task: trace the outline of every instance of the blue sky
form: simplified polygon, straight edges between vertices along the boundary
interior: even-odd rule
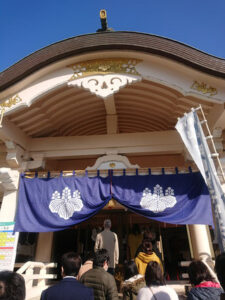
[[[225,58],[225,0],[138,0],[85,0],[81,1],[75,0],[0,0],[0,71],[2,71],[26,56],[48,45],[67,38],[88,33],[93,33],[100,27],[99,12],[103,8],[107,10],[109,27],[113,27],[117,31],[133,31],[149,33],[173,39],[189,45],[212,55]]]

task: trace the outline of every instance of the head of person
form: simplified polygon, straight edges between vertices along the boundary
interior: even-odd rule
[[[76,277],[78,273],[82,263],[80,255],[74,252],[68,252],[63,255],[61,260],[62,268],[62,275],[63,277],[68,276],[72,276]]]
[[[141,232],[140,228],[138,224],[133,224],[132,229],[132,233],[133,235],[137,235],[141,234]]]
[[[214,281],[214,280],[209,271],[207,267],[203,262],[199,260],[192,261],[188,268],[189,279],[191,284],[193,285],[197,285],[201,283],[203,281]]]
[[[90,261],[92,261],[93,262],[95,254],[94,251],[88,251],[84,257],[83,262]]]
[[[105,249],[100,249],[95,252],[95,254],[93,262],[93,267],[101,267],[105,269],[107,272],[109,261],[109,255],[107,250]]]
[[[106,229],[110,229],[111,227],[111,220],[110,219],[106,219],[105,221],[104,219],[104,228]]]
[[[148,229],[144,231],[143,235],[143,239],[150,239],[153,245],[156,243],[156,235],[155,231],[153,231],[149,229]]]
[[[145,230],[143,234],[143,239],[151,239],[152,240],[153,239],[153,235],[151,231]]]
[[[147,286],[156,285],[165,285],[165,281],[164,280],[162,271],[160,266],[156,261],[152,261],[150,262],[149,262],[146,268],[145,277],[146,284]]]
[[[221,253],[221,254],[217,256],[215,264],[215,270],[217,274],[217,276],[224,290],[225,290],[225,252]]]
[[[127,280],[132,277],[139,274],[138,271],[137,266],[134,260],[129,261],[125,266],[124,271],[124,280]]]
[[[0,299],[9,300],[24,300],[26,295],[25,288],[25,282],[23,276],[18,273],[10,271],[1,271],[0,274]]]
[[[151,254],[152,252],[152,240],[149,238],[144,238],[142,242],[142,246],[143,252],[147,254]]]

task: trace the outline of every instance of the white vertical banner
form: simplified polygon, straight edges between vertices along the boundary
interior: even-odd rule
[[[210,151],[197,114],[194,110],[184,116],[183,118],[179,119],[175,127],[179,133],[186,147],[200,171],[208,187],[212,201],[212,207],[214,211],[216,224],[217,236],[220,248],[221,251],[225,251],[225,195],[222,189],[216,170],[213,160],[212,160]]]

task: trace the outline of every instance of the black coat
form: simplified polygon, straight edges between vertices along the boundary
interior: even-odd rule
[[[94,300],[94,297],[93,290],[84,286],[84,285],[79,282],[74,278],[73,278],[67,277],[69,278],[65,278],[62,280],[57,284],[43,291],[41,296],[41,300],[90,300]]]
[[[192,288],[188,295],[188,296],[187,300],[220,300],[220,294],[222,293],[222,289],[221,288],[209,287],[195,287],[197,288]]]

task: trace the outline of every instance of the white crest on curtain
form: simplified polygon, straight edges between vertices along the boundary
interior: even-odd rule
[[[169,187],[165,190],[165,194],[163,193],[163,189],[158,183],[154,188],[153,194],[149,188],[145,188],[143,192],[140,204],[143,208],[151,211],[155,213],[161,212],[165,210],[166,208],[170,208],[174,206],[177,203],[176,198],[174,195],[174,190],[170,187]]]
[[[62,192],[62,198],[58,191],[56,191],[52,194],[52,198],[50,204],[49,203],[49,208],[52,213],[58,213],[59,216],[64,219],[67,220],[72,216],[75,211],[79,211],[83,208],[83,203],[81,198],[80,193],[77,189],[73,193],[73,198],[71,195],[71,190],[67,187],[66,186]]]

